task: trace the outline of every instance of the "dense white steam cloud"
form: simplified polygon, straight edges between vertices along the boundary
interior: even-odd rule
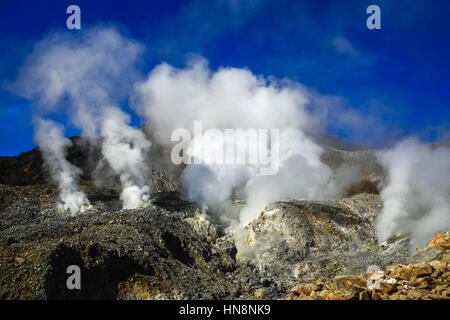
[[[134,65],[142,50],[141,45],[124,37],[113,28],[98,28],[86,29],[79,35],[65,32],[52,34],[40,41],[35,47],[33,53],[29,55],[20,71],[18,80],[14,86],[15,90],[24,97],[38,102],[40,111],[57,111],[63,107],[68,107],[69,120],[82,130],[84,135],[90,137],[98,135],[104,108],[115,104],[128,95],[131,86],[137,75],[137,71]]]
[[[433,148],[414,139],[408,139],[398,144],[395,148],[377,153],[377,157],[381,163],[387,170],[387,183],[380,194],[383,201],[383,209],[377,220],[377,232],[380,240],[385,240],[397,232],[411,233],[412,241],[412,248],[423,244],[432,237],[436,231],[448,231],[450,227],[450,148],[444,147]]]
[[[21,70],[15,88],[17,92],[30,99],[38,102],[40,107],[46,111],[55,111],[66,105],[70,121],[82,130],[83,135],[89,137],[100,135],[104,138],[102,149],[104,157],[111,167],[120,178],[123,187],[121,197],[125,208],[133,208],[148,200],[150,189],[145,180],[148,167],[144,160],[144,154],[150,147],[150,143],[139,130],[128,126],[129,116],[118,108],[122,99],[126,97],[137,74],[135,63],[142,50],[141,45],[124,37],[112,28],[94,28],[83,31],[82,35],[54,34],[39,42]],[[45,144],[45,136],[38,141]]]
[[[332,180],[332,171],[320,161],[321,148],[304,135],[304,131],[316,122],[306,107],[308,103],[303,87],[296,83],[288,81],[278,81],[253,75],[248,69],[222,68],[215,72],[209,69],[205,60],[199,59],[190,62],[185,69],[176,69],[164,63],[156,67],[150,74],[147,81],[137,84],[134,97],[134,109],[144,117],[157,142],[170,148],[174,144],[170,139],[173,131],[179,128],[185,128],[193,132],[194,121],[202,121],[203,130],[212,128],[221,130],[232,129],[280,129],[279,150],[280,170],[276,175],[257,176],[258,166],[250,165],[228,165],[206,164],[204,160],[199,165],[188,165],[183,174],[182,180],[191,197],[196,201],[205,205],[212,211],[216,210],[238,189],[248,196],[248,205],[241,215],[241,223],[246,223],[257,215],[270,201],[294,197],[311,199],[330,195],[336,192]],[[201,143],[204,148],[214,148],[217,141],[202,139]],[[226,140],[220,144],[234,143]],[[192,144],[199,139],[193,138]]]
[[[36,121],[36,127],[35,140],[39,147],[43,155],[43,159],[51,174],[52,178],[59,188],[59,202],[58,207],[64,210],[68,210],[73,214],[89,207],[89,202],[84,193],[78,187],[78,182],[81,170],[67,161],[65,157],[67,148],[71,146],[72,142],[64,136],[64,131],[62,126],[57,124],[52,121],[39,118]]]

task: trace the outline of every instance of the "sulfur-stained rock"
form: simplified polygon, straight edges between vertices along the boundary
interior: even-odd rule
[[[394,283],[381,282],[380,284],[380,288],[378,289],[381,293],[386,294],[390,294],[396,290],[396,284]]]
[[[412,266],[412,271],[411,269],[412,274],[418,277],[426,275],[430,275],[433,271],[432,267],[428,264],[424,263],[420,263]]]
[[[450,249],[450,231],[444,233],[443,232],[439,232],[435,233],[434,237],[427,243],[428,248],[429,247],[441,247],[445,249]]]
[[[300,284],[294,287],[290,290],[290,292],[296,295],[303,296],[309,296],[313,291],[317,291],[321,289],[321,286],[314,284],[310,283],[312,284]]]
[[[422,297],[422,293],[420,291],[416,290],[409,290],[407,294],[408,299],[416,300],[421,298]]]
[[[359,274],[361,275],[351,276],[339,276],[335,277],[333,282],[335,287],[339,290],[340,289],[356,291],[360,291],[368,289],[367,288],[367,280],[365,275],[363,274]]]
[[[429,262],[429,265],[433,267],[434,270],[437,270],[442,272],[448,267],[448,263],[446,262],[441,261],[437,260],[434,260]]]
[[[389,277],[396,279],[407,280],[411,277],[411,268],[407,266],[403,265],[398,265],[396,268],[392,269],[393,270],[389,273]]]
[[[325,300],[349,300],[354,299],[357,297],[355,293],[354,292],[344,291],[334,291],[336,292],[332,292],[325,295]]]
[[[277,278],[287,286],[292,288],[297,282],[306,283],[314,282],[319,279],[331,279],[337,276],[347,274],[356,274],[365,272],[370,265],[376,265],[381,268],[396,263],[406,263],[408,255],[409,237],[393,239],[383,244],[379,244],[376,236],[373,217],[380,211],[381,205],[378,195],[360,194],[351,198],[332,201],[281,201],[273,203],[267,206],[258,218],[249,223],[243,232],[236,237],[236,246],[238,250],[237,259],[240,263],[248,263],[253,265],[262,273],[268,273]]]
[[[354,299],[365,300],[369,299],[376,300],[437,300],[450,299],[450,275],[448,263],[438,260],[417,263],[413,265],[394,265],[388,266],[384,272],[380,270],[369,274],[365,278],[365,274],[336,276],[331,283],[330,281],[323,282],[319,280],[315,283],[320,285],[319,291],[312,291],[310,296],[321,297],[327,300],[335,300]],[[377,277],[378,281],[371,290],[364,285],[367,278],[375,275],[375,273],[381,277]],[[294,287],[291,291],[291,296],[295,290],[300,296],[305,288],[312,288],[312,284],[301,284]]]

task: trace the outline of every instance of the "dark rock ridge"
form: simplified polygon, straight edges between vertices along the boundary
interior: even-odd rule
[[[112,171],[108,164],[103,160],[100,147],[101,143],[100,138],[85,139],[78,137],[71,137],[72,146],[67,149],[66,157],[69,162],[82,170],[81,178],[81,183],[93,187],[92,183],[101,183],[102,186],[106,186],[117,190],[119,187],[119,181]],[[34,148],[15,157],[0,157],[0,184],[20,186],[52,183],[48,169],[43,161],[41,153],[38,148]],[[160,162],[159,166],[154,166],[149,179],[157,190],[173,191],[176,187],[174,179]]]
[[[43,166],[43,162],[41,154],[38,147],[14,157],[0,157],[0,183],[10,185],[23,185],[40,184],[48,182],[48,169]],[[73,145],[67,150],[67,159],[73,164],[82,169],[83,173],[82,178],[90,179],[90,174],[94,169],[92,166],[94,162],[88,161],[89,145],[80,138],[78,137],[71,137],[70,139]],[[98,151],[92,152],[98,158]]]

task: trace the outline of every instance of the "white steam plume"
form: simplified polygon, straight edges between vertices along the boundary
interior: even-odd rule
[[[438,231],[446,231],[450,229],[450,148],[444,147],[433,148],[414,139],[408,139],[396,145],[393,149],[377,152],[377,158],[387,171],[387,183],[380,193],[383,201],[383,209],[377,220],[376,228],[380,240],[385,240],[397,232],[411,233],[413,249],[424,244]]]
[[[38,117],[36,125],[35,140],[38,145],[42,153],[44,162],[50,172],[52,180],[58,185],[59,191],[59,200],[58,207],[64,210],[69,210],[72,214],[85,209],[90,205],[88,200],[84,193],[78,187],[78,181],[81,170],[66,160],[66,150],[73,144],[70,140],[64,137],[64,129],[61,125],[57,124],[50,120],[45,120]]]
[[[246,192],[248,196],[246,208],[241,213],[241,223],[246,224],[262,211],[267,204],[271,202],[286,199],[295,199],[297,198],[308,199],[328,198],[338,193],[337,187],[332,178],[333,173],[331,169],[322,163],[320,159],[322,148],[315,144],[310,140],[299,130],[284,130],[280,137],[280,170],[276,175],[258,176],[249,181],[246,187]]]
[[[305,198],[310,199],[328,196],[335,193],[336,189],[331,180],[333,172],[320,161],[321,148],[304,135],[304,130],[316,125],[316,120],[307,110],[308,99],[304,88],[300,84],[288,81],[277,81],[272,78],[267,79],[253,75],[248,69],[222,68],[215,72],[209,69],[205,60],[198,59],[189,62],[185,69],[176,69],[165,63],[159,65],[151,73],[146,81],[136,85],[133,106],[137,112],[145,118],[152,131],[157,142],[170,148],[173,144],[170,139],[173,131],[179,128],[185,128],[193,132],[194,121],[199,120],[203,122],[203,130],[213,128],[221,130],[230,129],[279,129],[280,170],[276,175],[266,176],[257,176],[258,167],[253,165],[227,165],[207,164],[204,158],[202,164],[188,165],[184,171],[182,180],[190,195],[194,200],[207,206],[214,211],[238,189],[248,196],[248,205],[241,215],[241,223],[245,223],[253,218],[271,201],[286,198]],[[207,149],[217,148],[217,141],[205,139],[197,142]],[[232,142],[226,140],[218,142],[220,147]]]
[[[150,188],[145,182],[146,175],[145,152],[149,150],[150,144],[139,130],[129,126],[129,116],[118,107],[129,92],[133,82],[138,74],[135,64],[142,50],[141,45],[124,37],[114,29],[97,27],[90,29],[85,28],[80,34],[72,35],[72,33],[54,34],[39,42],[21,70],[15,88],[17,92],[30,99],[38,102],[44,111],[57,111],[63,105],[67,105],[67,113],[70,121],[82,131],[83,136],[92,137],[100,135],[104,138],[102,149],[105,160],[120,178],[122,185],[122,197],[124,208],[134,208],[148,199]],[[136,170],[142,170],[138,175]]]
[[[116,108],[109,108],[105,110],[101,133],[104,138],[102,152],[114,171],[119,175],[123,189],[121,195],[124,209],[130,209],[135,208],[143,203],[148,201],[149,197],[150,189],[146,182],[149,172],[149,167],[143,156],[149,151],[151,144],[145,137],[142,131],[138,130],[127,125],[129,121],[129,116],[122,111]]]

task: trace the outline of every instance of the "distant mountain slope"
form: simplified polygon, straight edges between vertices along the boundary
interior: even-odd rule
[[[322,134],[319,134],[315,133],[313,134],[308,134],[309,137],[317,144],[324,147],[330,147],[338,150],[347,151],[361,151],[370,150],[371,148],[366,146],[355,144],[350,143],[340,139]]]

